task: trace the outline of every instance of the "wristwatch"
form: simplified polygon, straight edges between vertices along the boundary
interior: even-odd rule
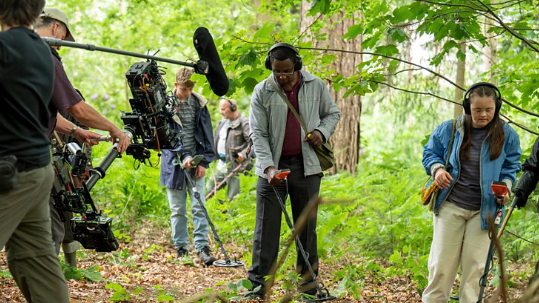
[[[76,131],[79,127],[76,125],[74,125],[70,132],[70,135],[73,136],[75,135]]]

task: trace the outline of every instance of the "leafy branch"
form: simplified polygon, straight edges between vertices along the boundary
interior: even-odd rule
[[[466,89],[460,86],[448,78],[441,74],[427,67],[425,67],[416,63],[395,57],[383,54],[371,52],[357,51],[344,50],[340,49],[322,48],[318,48],[300,47],[300,49],[306,49],[311,50],[331,52],[350,53],[361,55],[369,55],[382,57],[393,60],[398,61],[410,65],[415,66],[423,70],[427,71],[436,76],[443,79],[457,88],[465,91]],[[505,99],[502,99],[503,102],[516,109],[522,112],[532,116],[539,117],[539,114],[530,111],[520,107],[510,102]]]
[[[409,93],[420,95],[425,95],[434,97],[447,102],[462,106],[462,104],[454,101],[429,92],[421,92],[400,88],[392,85],[388,83],[373,80],[373,82],[379,84],[387,86],[393,89]],[[501,114],[502,117],[506,120],[508,124],[512,124],[528,132],[539,136],[539,132],[534,131],[525,126],[521,124],[516,122],[508,117],[508,116]]]

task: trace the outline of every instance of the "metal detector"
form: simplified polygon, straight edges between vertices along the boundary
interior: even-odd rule
[[[313,278],[313,281],[317,291],[316,298],[309,298],[303,294],[302,301],[307,302],[322,302],[326,301],[335,300],[336,298],[329,293],[329,291],[322,282],[318,282],[318,278],[313,269],[310,263],[308,258],[308,254],[301,243],[298,236],[296,236],[295,239],[296,246],[304,259],[308,269],[310,273]],[[284,202],[281,198],[275,186],[272,185],[272,188],[276,195],[287,223],[293,235],[295,233],[295,229],[286,209],[286,206]],[[287,193],[288,191],[288,185],[287,178],[291,171],[288,169],[281,169],[275,176],[275,178],[286,183]],[[286,201],[286,195],[285,198]]]
[[[224,186],[228,180],[229,179],[234,175],[237,175],[239,171],[242,167],[242,164],[240,163],[235,167],[233,171],[228,174],[221,182],[215,185],[213,189],[209,192],[205,198],[205,200],[207,200],[214,196],[217,192],[219,190],[224,187]]]
[[[488,252],[487,257],[485,268],[482,276],[479,281],[480,286],[480,290],[477,303],[482,303],[484,298],[483,299],[484,293],[487,283],[488,274],[490,270],[492,262],[492,258],[494,254],[494,236],[498,240],[501,235],[510,215],[509,212],[509,216],[505,218],[504,223],[502,227],[497,235],[491,234],[490,237],[491,239]],[[508,193],[508,189],[504,182],[494,182],[491,184],[491,189],[497,200],[503,199],[503,196]],[[496,217],[493,224],[497,225],[500,224],[503,209],[502,205],[496,202]],[[511,212],[514,207],[515,201],[511,205]]]
[[[189,172],[185,170],[183,163],[179,163],[184,170],[187,183],[188,183],[191,188],[196,200],[200,205],[211,229],[214,236],[215,241],[218,243],[220,251],[224,256],[226,260],[217,260],[213,262],[213,265],[217,267],[239,267],[244,266],[244,263],[234,258],[234,260],[230,260],[222,242],[210,218],[207,210],[204,204],[201,199],[200,194],[197,190],[195,186],[191,176]],[[196,166],[201,161],[203,157],[195,156],[194,159],[189,163],[193,166]]]

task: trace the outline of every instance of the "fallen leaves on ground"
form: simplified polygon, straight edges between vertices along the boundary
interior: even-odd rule
[[[114,287],[125,290],[125,299],[118,302],[167,302],[163,300],[172,297],[175,303],[210,290],[220,292],[228,290],[228,282],[236,283],[247,276],[247,267],[204,267],[199,261],[194,251],[190,252],[195,265],[183,265],[176,257],[176,253],[171,244],[168,227],[147,221],[143,226],[136,229],[132,234],[130,243],[122,243],[117,253],[98,253],[88,250],[81,250],[79,254],[79,268],[91,271],[95,265],[103,279],[102,281],[76,280],[68,280],[71,303],[93,303],[110,302],[116,292]],[[372,279],[368,276],[361,282],[361,299],[357,300],[350,297],[342,297],[330,302],[404,302],[408,303],[421,302],[416,286],[407,277],[395,277],[381,281]],[[25,301],[16,284],[9,276],[4,252],[0,256],[0,297],[3,302],[16,303]],[[331,291],[337,288],[338,281],[331,281],[333,271],[342,268],[343,264],[326,264],[322,258],[320,266],[321,278]],[[229,255],[242,258],[244,253],[248,253],[248,243],[225,242],[225,247]],[[284,296],[285,292],[277,282],[272,301]],[[521,291],[517,289],[510,289],[511,298]],[[114,286],[106,287],[111,284],[119,284]]]

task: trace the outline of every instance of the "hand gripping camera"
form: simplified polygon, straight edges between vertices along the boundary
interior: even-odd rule
[[[84,147],[81,149],[77,143],[69,143],[60,151],[53,154],[53,163],[56,175],[52,191],[52,195],[55,207],[63,220],[66,220],[63,212],[73,212],[81,215],[71,219],[71,226],[74,237],[85,249],[94,249],[98,252],[108,252],[117,250],[119,245],[113,234],[111,227],[112,219],[102,216],[102,212],[97,210],[89,192],[89,188],[85,183],[78,181],[77,177],[86,172],[87,159]]]

